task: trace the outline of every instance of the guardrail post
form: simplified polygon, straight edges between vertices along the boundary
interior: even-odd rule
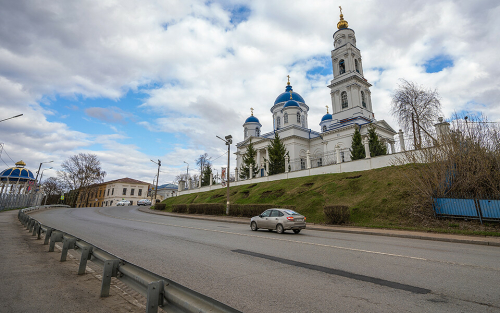
[[[40,223],[38,223],[37,226],[37,240],[41,239],[41,237],[42,227]]]
[[[104,268],[102,277],[102,281],[101,292],[100,297],[108,297],[109,295],[111,281],[111,277],[116,277],[118,265],[119,260],[108,260],[104,262]]]
[[[34,219],[32,219],[30,224],[29,231],[30,232],[32,232],[33,228],[34,228],[35,224],[37,221]]]
[[[165,281],[161,280],[159,281],[155,281],[148,284],[147,289],[147,296],[146,313],[157,313],[158,309],[158,306],[163,306],[164,294],[164,282]]]
[[[60,262],[66,261],[66,260],[68,249],[74,249],[76,241],[76,239],[74,238],[63,238],[63,245]]]
[[[49,242],[49,240],[51,236],[52,232],[52,228],[48,227],[47,228],[44,241],[44,245],[47,245]]]
[[[82,250],[80,262],[78,271],[78,275],[82,275],[85,274],[86,266],[88,260],[90,260],[92,251],[92,247],[83,247]]]
[[[50,239],[49,252],[53,252],[55,247],[55,243],[58,242],[62,242],[63,236],[64,235],[60,232],[52,232]]]
[[[33,229],[32,236],[35,236],[36,232],[36,230],[38,226],[39,223],[37,222],[35,222],[33,226]]]
[[[25,223],[26,230],[27,229],[29,229],[29,225],[31,221],[31,219],[32,218],[28,217]]]

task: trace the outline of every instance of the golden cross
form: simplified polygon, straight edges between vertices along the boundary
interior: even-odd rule
[[[254,109],[252,108],[250,108],[251,112],[252,117],[253,115],[253,113]]]
[[[339,6],[340,10],[340,14],[342,15],[342,10],[341,6]]]
[[[289,84],[290,82],[290,77],[291,76],[287,75],[288,81]]]
[[[292,97],[292,90],[288,91],[290,92],[290,100],[294,99]]]
[[[327,105],[325,106],[327,109],[327,114],[329,114],[329,110],[328,112],[329,107]]]

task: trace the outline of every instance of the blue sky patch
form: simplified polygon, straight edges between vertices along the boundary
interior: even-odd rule
[[[250,15],[251,11],[249,7],[245,6],[241,5],[243,6],[234,6],[233,8],[229,9],[230,14],[231,12],[231,17],[230,21],[232,25],[237,25],[242,22],[247,21]]]
[[[439,55],[427,61],[424,63],[424,67],[426,71],[426,73],[436,73],[441,71],[446,68],[451,67],[454,65],[453,60],[450,56],[446,55]]]

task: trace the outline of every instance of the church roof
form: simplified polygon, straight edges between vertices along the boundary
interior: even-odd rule
[[[7,181],[5,180],[24,182],[32,180],[35,180],[33,173],[29,170],[25,168],[24,167],[25,163],[22,161],[16,162],[16,166],[8,169],[3,170],[0,174],[0,180],[3,181]]]
[[[299,107],[299,104],[294,100],[288,100],[285,104],[283,108],[295,106],[293,107]]]
[[[286,101],[290,100],[290,90],[291,92],[292,100],[294,100],[298,102],[305,103],[305,100],[297,93],[295,91],[294,93],[291,85],[287,85],[286,88],[285,92],[281,93],[276,99],[274,103],[275,105],[282,102],[286,102]]]
[[[322,117],[321,122],[328,120],[332,120],[332,115],[328,113],[326,114]]]
[[[249,117],[245,120],[245,123],[258,123],[260,124],[259,120],[254,116],[253,115]]]

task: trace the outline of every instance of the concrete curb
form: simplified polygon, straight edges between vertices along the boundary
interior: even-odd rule
[[[363,230],[356,230],[345,227],[333,226],[320,226],[308,224],[306,229],[311,230],[324,231],[345,233],[369,235],[383,236],[392,237],[412,239],[426,240],[446,242],[494,246],[500,247],[500,238],[497,240],[489,240],[490,238],[463,236],[463,238],[455,238],[462,235],[435,234],[427,233],[421,233],[414,231],[410,234],[398,233],[398,230],[386,230],[374,231],[369,229]],[[146,213],[160,215],[201,220],[208,220],[220,222],[243,224],[249,224],[248,219],[242,220],[244,218],[232,217],[218,217],[194,215],[187,215],[175,213],[154,211],[146,207],[144,208],[138,208],[139,211]]]

